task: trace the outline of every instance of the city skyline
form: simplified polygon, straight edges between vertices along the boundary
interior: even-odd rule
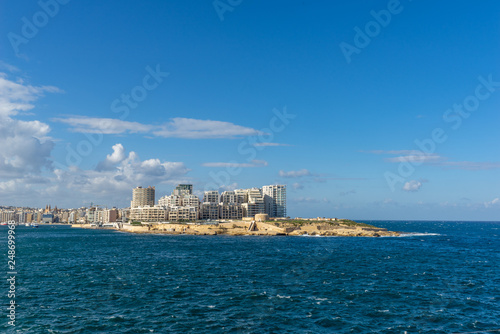
[[[132,199],[128,189],[155,184],[157,193],[167,194],[178,184],[193,184],[199,198],[205,190],[223,191],[251,187],[255,184],[286,184],[289,216],[335,216],[366,220],[497,220],[500,215],[499,107],[500,103],[499,46],[495,42],[500,36],[499,3],[487,0],[482,7],[469,3],[433,3],[422,1],[380,1],[348,4],[318,3],[312,5],[299,1],[243,2],[227,7],[215,7],[211,1],[190,4],[180,1],[138,3],[132,1],[88,2],[45,0],[1,4],[0,75],[0,205],[43,207],[49,202],[65,208],[87,206],[92,202],[127,207]]]
[[[233,191],[204,191],[202,199],[193,194],[193,184],[178,184],[170,195],[166,195],[156,200],[155,186],[144,187],[140,186],[132,189],[132,200],[129,207],[123,208],[115,206],[110,207],[95,203],[91,203],[88,207],[72,208],[62,208],[48,204],[44,209],[38,208],[0,207],[0,223],[6,223],[10,221],[17,223],[36,223],[105,224],[139,222],[154,223],[170,221],[210,221],[252,219],[259,214],[264,214],[271,218],[287,218],[286,185],[268,185],[261,188],[237,189]]]

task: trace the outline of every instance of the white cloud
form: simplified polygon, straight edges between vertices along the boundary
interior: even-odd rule
[[[65,123],[73,127],[70,129],[75,132],[86,133],[116,134],[129,133],[146,133],[152,130],[154,128],[149,125],[144,125],[140,123],[136,122],[123,121],[123,120],[107,118],[74,117],[68,118],[54,118],[53,121]]]
[[[203,120],[187,118],[173,118],[170,122],[160,125],[150,125],[116,119],[106,118],[74,117],[66,118],[54,118],[53,121],[61,122],[71,126],[71,131],[85,133],[119,134],[128,133],[139,133],[152,134],[159,137],[171,138],[202,139],[229,138],[230,139],[260,134],[263,132],[250,128],[241,126],[228,122],[208,120]]]
[[[170,122],[161,126],[161,129],[153,132],[156,135],[162,137],[168,137],[194,139],[209,138],[236,138],[261,134],[260,131],[250,128],[241,126],[228,122],[208,120],[202,120],[186,118],[173,118]]]
[[[386,161],[394,163],[405,162],[405,161],[419,163],[429,163],[442,161],[444,159],[440,156],[435,154],[425,154],[421,153],[423,154],[414,154],[395,157],[391,158],[387,158]]]
[[[211,162],[203,163],[202,166],[205,167],[228,168],[246,168],[263,167],[268,165],[268,162],[263,160],[252,160],[251,163],[226,162]]]
[[[113,152],[114,153],[107,155],[106,159],[98,163],[97,167],[96,168],[97,171],[112,170],[116,167],[118,163],[122,162],[126,158],[125,151],[123,145],[119,143],[112,146]]]
[[[422,186],[422,182],[416,180],[412,180],[410,181],[405,183],[403,187],[403,190],[410,192],[415,192],[419,190]]]
[[[292,184],[293,189],[300,190],[300,189],[304,189],[304,185],[300,183],[297,182]]]
[[[52,86],[38,86],[26,85],[21,78],[16,82],[12,81],[7,78],[7,74],[3,73],[0,73],[0,119],[18,114],[19,112],[29,110],[34,108],[33,102],[43,95],[46,92],[52,93],[61,92],[61,90]]]
[[[18,120],[12,117],[18,114],[34,108],[33,103],[46,92],[61,92],[58,88],[50,86],[34,86],[24,84],[22,80],[15,82],[8,79],[6,73],[0,73],[0,177],[18,177],[32,173],[39,174],[44,168],[51,169],[50,155],[55,144],[49,136],[50,126],[37,120],[31,121],[26,121]]]
[[[487,208],[494,206],[500,206],[500,199],[498,198],[493,199],[492,201],[484,203],[484,206]]]
[[[291,178],[297,178],[305,176],[309,176],[313,175],[309,170],[305,169],[300,169],[302,170],[294,171],[290,171],[286,172],[282,170],[279,171],[279,175],[280,177]]]
[[[189,171],[182,162],[174,162],[162,161],[159,159],[150,159],[142,161],[136,153],[132,151],[127,156],[123,144],[117,144],[113,146],[113,152],[97,165],[102,167],[95,170],[83,170],[77,167],[73,166],[66,170],[55,169],[52,183],[58,187],[54,188],[59,192],[65,192],[70,193],[76,191],[81,195],[88,194],[93,196],[97,199],[109,200],[110,196],[118,202],[130,194],[132,188],[139,186],[167,184],[171,185],[186,182],[186,175]]]

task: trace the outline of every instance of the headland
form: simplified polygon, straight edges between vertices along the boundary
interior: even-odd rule
[[[315,236],[369,237],[394,236],[398,236],[399,232],[388,231],[387,229],[374,226],[345,219],[336,220],[332,219],[278,219],[274,220],[258,221],[254,220],[250,221],[240,220],[225,222],[181,222],[170,223],[166,222],[148,223],[115,224],[114,226],[100,227],[98,225],[82,224],[73,224],[72,227],[79,228],[90,228],[97,229],[101,228],[114,229],[125,232],[138,233],[164,234],[207,235],[260,236],[300,236],[304,235]]]

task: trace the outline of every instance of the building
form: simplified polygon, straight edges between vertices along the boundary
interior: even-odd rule
[[[256,214],[265,213],[264,199],[261,192],[260,188],[252,188],[247,190],[247,202],[242,204],[244,212],[243,213],[245,217],[254,217]]]
[[[30,212],[26,214],[26,223],[32,223],[33,221],[33,216],[34,216],[33,212]]]
[[[160,206],[144,206],[142,207],[135,207],[130,209],[129,220],[136,222],[159,222],[166,221],[168,217],[168,209],[164,207]]]
[[[182,206],[182,197],[177,195],[172,195],[168,196],[165,196],[159,199],[158,204],[158,205],[166,207],[177,206]]]
[[[221,219],[229,220],[233,220],[242,219],[244,210],[241,204],[233,203],[227,204],[222,202],[219,206],[219,215]]]
[[[62,211],[62,209],[60,215],[59,213],[60,218],[59,221],[62,222],[66,223],[70,220],[69,219],[70,212],[66,210],[67,211]]]
[[[117,222],[118,218],[118,209],[114,208],[110,209],[103,210],[103,221],[102,219],[103,224]]]
[[[179,196],[192,195],[193,189],[193,185],[191,184],[179,184],[174,190],[172,194],[175,195]]]
[[[221,194],[217,191],[204,191],[203,202],[193,193],[193,184],[179,184],[173,191],[171,195],[160,198],[157,206],[154,205],[155,187],[144,188],[140,187],[133,189],[133,199],[131,203],[131,209],[127,220],[148,222],[169,220],[174,221],[214,220],[221,219],[241,219],[245,217],[254,217],[258,214],[266,214],[270,217],[286,217],[286,185],[275,185],[263,186],[263,188],[239,189],[232,191],[225,191]],[[98,221],[107,221],[107,212],[103,212]],[[118,213],[116,220],[120,219],[122,214]]]
[[[242,204],[247,202],[248,200],[248,191],[244,189],[236,189],[235,191],[234,189],[235,197],[235,203],[240,203]]]
[[[225,191],[221,194],[220,201],[221,203],[228,204],[236,203],[236,196],[234,191]]]
[[[154,206],[155,204],[155,187],[151,187],[146,188],[138,187],[133,189],[133,198],[131,202],[131,208],[134,208],[144,206]]]
[[[205,191],[204,194],[203,199],[203,203],[219,203],[219,192],[217,191]]]
[[[71,211],[71,213],[69,215],[68,219],[68,223],[74,224],[75,223],[76,223],[77,212],[75,211]]]
[[[199,218],[202,220],[215,220],[219,219],[219,203],[209,202],[205,202],[200,204],[200,211]]]
[[[174,221],[193,221],[197,220],[199,215],[199,211],[198,207],[190,206],[176,206],[174,207],[170,207],[168,217],[169,215],[169,220]]]
[[[267,186],[263,186],[262,191],[264,198],[265,208],[265,212],[271,217],[286,217],[286,185],[269,185]]]
[[[16,216],[15,211],[2,211],[0,214],[0,222],[4,223],[7,222],[12,221],[16,221]]]
[[[85,210],[85,217],[86,223],[93,224],[97,224],[102,223],[102,215],[100,212],[102,211],[97,207],[90,207]]]
[[[192,206],[199,207],[200,202],[198,197],[195,195],[185,195],[182,199],[182,206]]]
[[[53,223],[54,221],[54,215],[51,213],[45,213],[44,215],[43,213],[42,219],[42,223]]]
[[[117,220],[118,222],[122,222],[124,223],[128,221],[128,217],[130,216],[130,209],[121,209],[119,210],[118,211],[118,215]]]

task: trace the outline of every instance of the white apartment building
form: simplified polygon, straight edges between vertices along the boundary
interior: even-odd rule
[[[185,195],[182,199],[182,206],[192,206],[199,207],[200,202],[198,197],[195,195]]]
[[[203,203],[219,203],[219,192],[217,191],[205,191],[204,194],[203,199]]]
[[[235,191],[234,189],[235,197],[235,203],[246,203],[248,200],[248,191],[245,189],[236,189]]]
[[[242,219],[244,210],[243,209],[242,205],[238,203],[233,203],[227,204],[222,202],[219,206],[219,215],[221,219],[227,219],[225,220],[232,219],[236,220],[238,219]]]
[[[169,208],[169,212],[168,216],[170,221],[177,221],[181,220],[188,221],[192,221],[197,220],[199,215],[199,211],[198,207],[190,206],[175,206]]]
[[[225,191],[221,194],[220,201],[222,203],[227,204],[236,203],[236,196],[234,191]]]
[[[182,206],[183,204],[183,199],[181,196],[175,195],[171,195],[169,196],[165,196],[159,199],[158,204],[158,205],[167,207],[176,206]]]
[[[260,188],[252,188],[247,190],[247,203],[243,203],[242,206],[244,210],[244,217],[253,217],[257,214],[261,213],[265,213],[264,199],[261,192]]]
[[[92,208],[87,208],[85,212],[86,222],[87,223],[91,224],[94,223],[101,223],[102,221],[102,214],[99,214],[102,212],[96,207],[90,207]]]
[[[144,222],[159,222],[166,221],[168,217],[168,209],[164,207],[160,206],[144,206],[142,207],[130,208],[129,220],[133,221]]]
[[[286,185],[269,185],[267,186],[263,186],[262,191],[264,198],[265,208],[265,212],[271,217],[286,217]]]

